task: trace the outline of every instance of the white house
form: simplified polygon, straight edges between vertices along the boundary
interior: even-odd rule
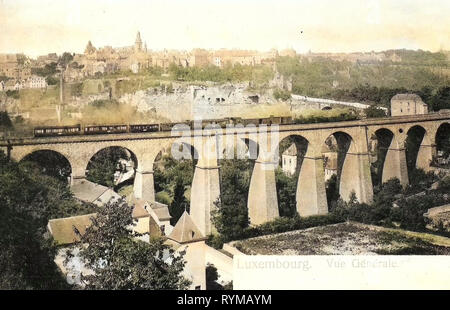
[[[29,88],[45,88],[47,87],[47,83],[45,77],[38,76],[36,75],[31,75],[33,76],[29,77],[26,83],[26,87]]]

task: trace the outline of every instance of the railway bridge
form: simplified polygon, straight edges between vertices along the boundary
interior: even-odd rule
[[[348,138],[339,177],[339,191],[342,198],[347,201],[353,191],[360,202],[371,203],[373,198],[373,187],[371,175],[371,156],[374,151],[374,141],[381,132],[387,133],[390,141],[385,151],[385,158],[381,174],[384,181],[397,177],[403,185],[408,185],[408,174],[405,146],[409,132],[415,128],[420,128],[424,135],[418,146],[416,161],[416,167],[429,171],[431,161],[436,152],[436,135],[442,124],[450,124],[450,113],[431,113],[433,114],[312,124],[292,124],[275,126],[269,129],[267,135],[260,135],[263,126],[249,126],[232,130],[225,130],[217,128],[190,129],[168,132],[133,133],[65,136],[17,139],[0,142],[0,148],[14,160],[19,161],[36,151],[49,150],[63,155],[71,165],[71,185],[85,179],[87,166],[90,160],[97,152],[109,147],[123,147],[133,154],[137,162],[134,184],[134,195],[138,198],[154,202],[155,198],[153,167],[158,154],[164,150],[180,151],[179,147],[192,146],[198,156],[191,188],[191,215],[199,229],[206,235],[214,231],[211,221],[211,214],[216,200],[220,198],[219,164],[223,154],[229,152],[230,145],[243,145],[251,150],[251,145],[256,145],[255,160],[248,196],[248,210],[251,224],[256,225],[272,220],[279,216],[274,167],[278,166],[278,150],[279,142],[288,137],[300,137],[306,144],[301,156],[296,196],[297,211],[302,216],[326,214],[328,210],[325,186],[323,146],[328,137],[341,135]]]

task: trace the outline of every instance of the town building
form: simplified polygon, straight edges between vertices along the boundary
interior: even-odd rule
[[[282,155],[282,168],[283,172],[289,175],[294,175],[296,171],[297,167],[297,149],[295,143],[293,143]]]
[[[336,152],[328,152],[323,154],[324,158],[324,165],[325,181],[328,181],[333,175],[337,175],[338,166],[338,162],[337,158],[338,153]]]
[[[39,88],[37,89],[45,88],[47,87],[47,83],[45,77],[37,76],[38,75],[33,75],[27,80],[26,85],[26,87],[29,88]]]
[[[29,65],[29,62],[25,55],[19,54],[0,54],[0,76],[4,76],[13,79],[20,80],[24,80],[28,79],[31,75],[31,69]]]
[[[396,94],[391,100],[391,116],[402,116],[409,115],[428,114],[428,106],[422,101],[421,97],[415,94]]]

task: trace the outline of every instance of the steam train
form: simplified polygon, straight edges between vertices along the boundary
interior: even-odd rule
[[[83,126],[80,124],[69,126],[36,127],[34,129],[34,136],[37,137],[61,136],[82,135],[111,134],[130,133],[159,132],[170,131],[178,124],[183,124],[188,126],[191,128],[198,128],[198,124],[193,121],[183,121],[185,122],[169,123],[145,124],[130,124],[108,125],[91,125]],[[203,130],[207,126],[212,125],[219,126],[224,129],[229,124],[242,124],[244,127],[250,124],[259,125],[264,124],[268,125],[277,124],[292,124],[292,117],[279,117],[271,116],[267,118],[244,119],[242,118],[229,118],[205,120],[200,121]]]

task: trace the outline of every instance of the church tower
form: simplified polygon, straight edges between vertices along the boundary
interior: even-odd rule
[[[134,48],[136,52],[141,51],[142,51],[142,43],[143,45],[141,38],[139,30],[136,37],[136,39],[135,43]]]
[[[85,49],[85,54],[91,54],[95,52],[96,50],[94,46],[92,45],[91,41],[89,41]]]

